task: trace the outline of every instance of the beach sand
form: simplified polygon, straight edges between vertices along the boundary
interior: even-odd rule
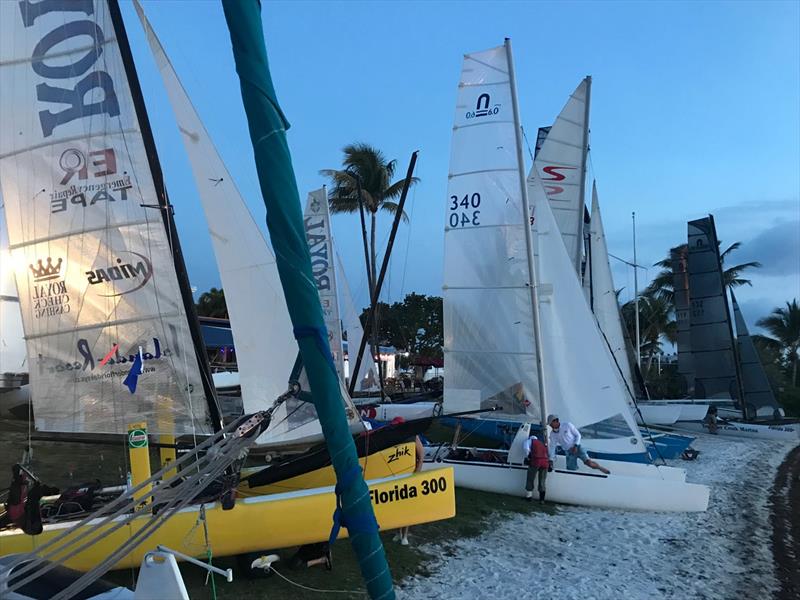
[[[773,493],[773,484],[780,465],[796,444],[738,440],[701,434],[693,446],[701,452],[696,461],[670,461],[671,465],[686,468],[688,481],[712,485],[710,505],[706,513],[683,514],[626,512],[561,506],[551,515],[538,512],[494,519],[481,536],[447,542],[452,554],[445,557],[435,544],[427,544],[423,550],[442,557],[429,566],[430,577],[410,577],[402,582],[399,598],[513,598],[556,597],[562,600],[600,600],[621,598],[649,600],[686,599],[768,598],[797,599],[797,569],[784,526],[775,543],[772,524],[778,519],[793,526],[797,536],[797,514],[790,521],[791,510],[784,503],[778,517],[772,511],[775,494],[787,497],[786,486]],[[800,470],[800,451],[794,450],[792,495],[796,502],[800,493],[797,475]],[[773,559],[773,548],[781,549],[783,558]]]

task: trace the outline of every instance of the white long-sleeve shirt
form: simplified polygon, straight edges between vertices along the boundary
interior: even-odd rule
[[[578,429],[570,422],[560,423],[559,431],[551,430],[548,447],[550,460],[554,460],[557,446],[560,446],[566,453],[574,446],[580,445],[581,439],[581,435]]]

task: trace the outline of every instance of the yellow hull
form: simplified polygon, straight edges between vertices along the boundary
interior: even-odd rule
[[[369,455],[360,459],[359,463],[364,471],[364,479],[371,480],[413,473],[415,465],[415,444],[411,442],[397,445]],[[299,475],[267,485],[250,488],[246,482],[239,486],[238,493],[240,497],[248,497],[296,491],[335,485],[336,479],[332,465]],[[255,468],[243,470],[243,476],[261,470]]]
[[[336,499],[331,486],[287,493],[239,499],[233,509],[224,512],[218,503],[206,505],[209,541],[214,556],[225,556],[294,546],[328,540]],[[452,467],[368,482],[377,520],[381,529],[386,530],[449,518],[455,515],[454,481]],[[174,515],[138,547],[115,565],[114,569],[138,567],[145,553],[160,545],[194,556],[206,556],[206,547],[202,523],[198,521],[199,507],[191,506]],[[66,566],[85,572],[97,564],[147,522],[150,515],[138,518],[114,532],[103,535],[90,547],[65,562]],[[29,552],[72,527],[70,522],[46,525],[43,534],[30,537],[19,530],[0,531],[0,555]],[[86,542],[95,536],[87,537],[88,526],[73,530],[71,537],[82,536]],[[347,536],[347,530],[343,528],[339,536]]]

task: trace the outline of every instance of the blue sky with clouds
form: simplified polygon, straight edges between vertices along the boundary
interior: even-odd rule
[[[301,196],[325,183],[318,170],[340,166],[342,146],[355,140],[372,143],[399,162],[398,171],[404,173],[411,151],[421,150],[416,174],[423,180],[410,194],[407,212],[414,218],[400,230],[385,297],[394,302],[410,291],[439,295],[442,277],[444,209],[455,93],[463,53],[500,45],[507,35],[513,41],[523,125],[529,133],[552,122],[581,77],[592,74],[591,139],[592,173],[596,178],[611,253],[631,259],[631,212],[636,210],[639,262],[649,266],[686,238],[686,221],[713,212],[722,242],[742,241],[737,260],[760,260],[765,266],[737,296],[750,323],[780,303],[800,295],[800,2],[263,2],[263,18],[273,78],[279,99],[292,125],[289,140]],[[224,18],[217,2],[149,0],[144,7],[208,129],[259,222],[265,221]],[[220,283],[188,164],[165,95],[130,4],[122,4],[194,287],[201,291]],[[334,233],[358,301],[368,302],[357,217],[335,216]],[[613,264],[617,287],[633,288],[631,270]],[[390,218],[384,217],[380,238],[385,240]]]

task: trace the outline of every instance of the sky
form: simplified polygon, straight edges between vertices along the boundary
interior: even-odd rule
[[[584,75],[592,75],[590,176],[596,179],[610,253],[630,261],[633,257],[631,212],[636,215],[640,288],[658,271],[650,265],[667,255],[670,247],[686,241],[686,221],[713,213],[722,243],[743,242],[731,259],[761,261],[763,268],[751,274],[753,285],[736,292],[749,325],[777,306],[800,296],[800,2],[263,2],[262,16],[272,75],[280,103],[292,126],[288,136],[301,199],[327,182],[318,170],[340,167],[345,144],[367,141],[398,161],[398,178],[404,174],[412,151],[420,150],[416,173],[421,182],[410,191],[406,209],[411,221],[400,228],[382,300],[395,302],[410,292],[441,295],[446,188],[456,90],[463,54],[501,45],[505,37],[512,38],[522,125],[529,133],[552,122]],[[145,0],[144,8],[206,126],[257,220],[267,230],[224,16],[218,2]],[[189,167],[165,92],[130,2],[123,0],[123,11],[193,286],[199,293],[220,284],[209,237]],[[335,215],[333,221],[334,236],[357,302],[366,307],[368,297],[358,216]],[[623,287],[622,300],[630,298],[634,287],[632,269],[612,259],[616,287]],[[385,245],[392,216],[380,214],[379,247]]]

